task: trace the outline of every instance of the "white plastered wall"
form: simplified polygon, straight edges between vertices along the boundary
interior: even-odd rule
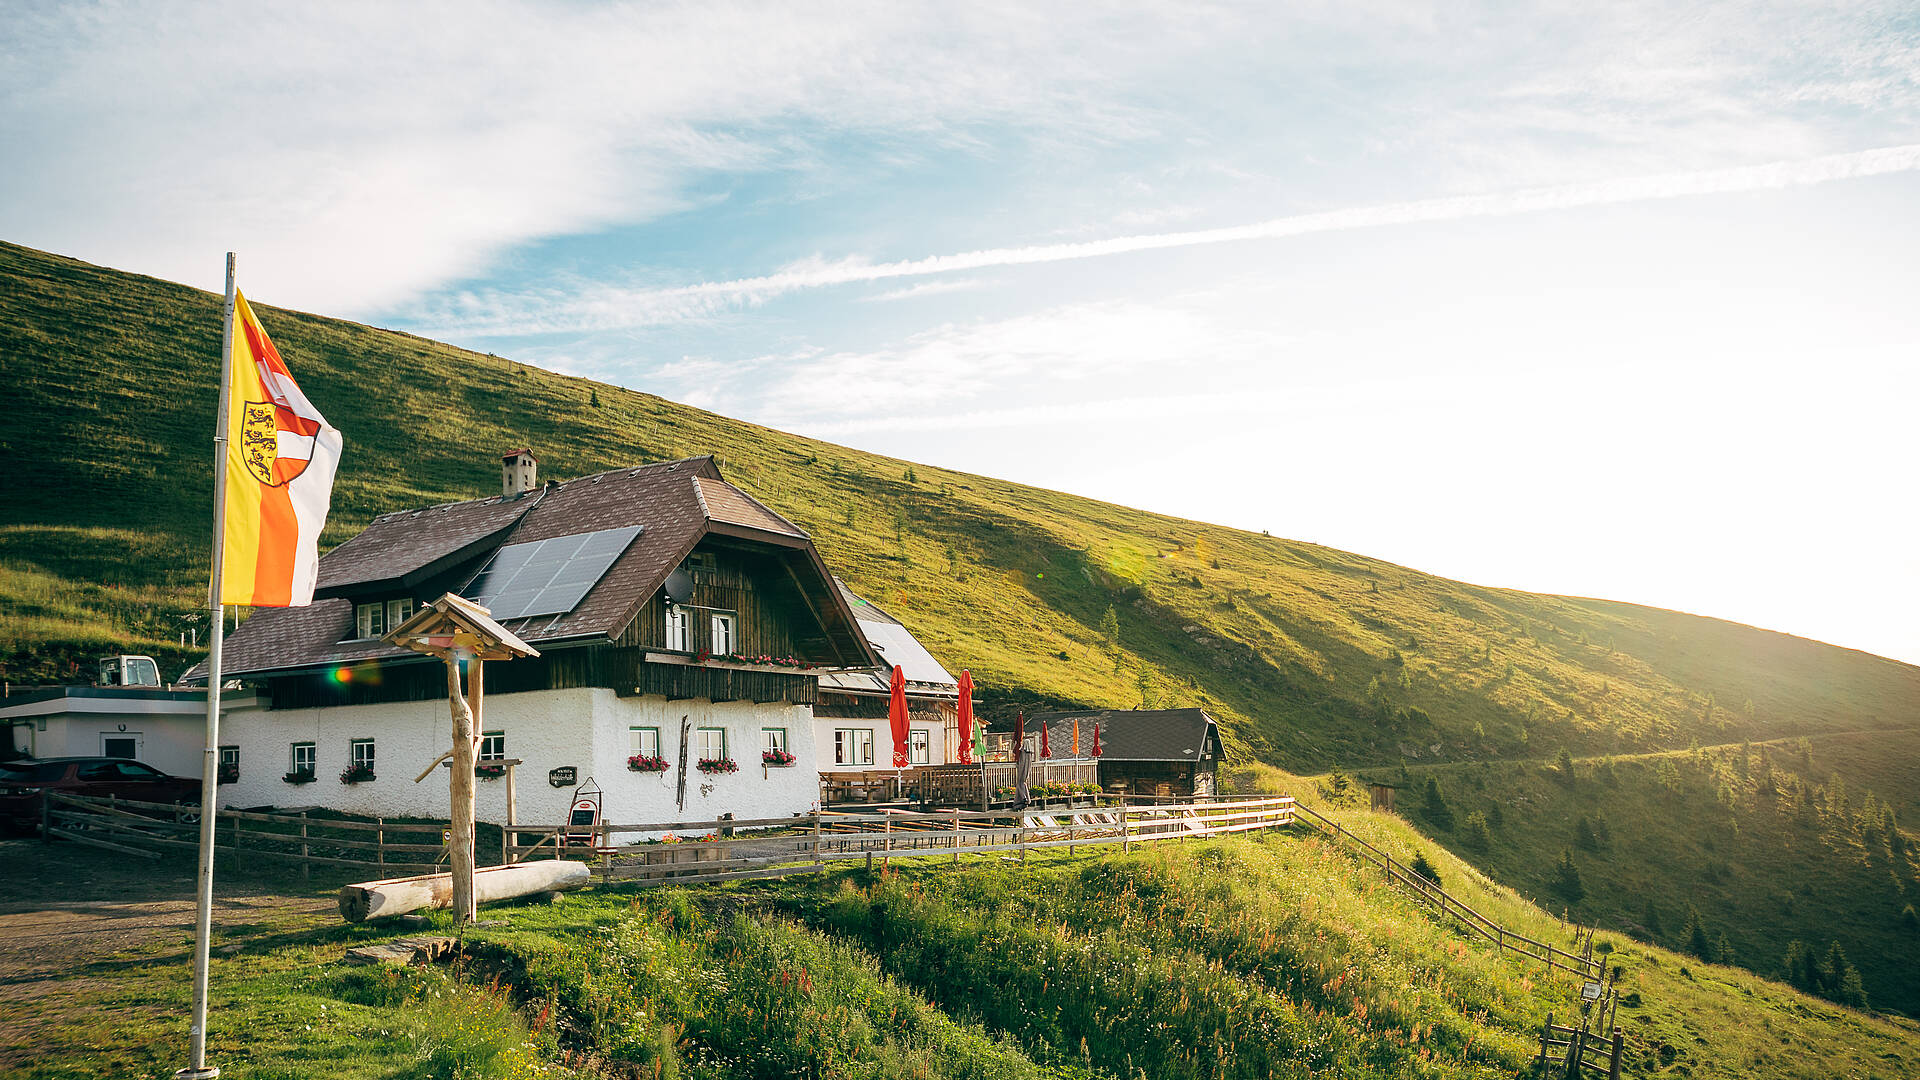
[[[669,701],[662,697],[621,697],[602,687],[488,695],[484,700],[480,730],[505,734],[505,756],[522,760],[515,777],[517,818],[521,824],[550,825],[564,821],[576,786],[591,779],[601,789],[608,820],[619,825],[711,820],[726,812],[743,819],[786,816],[811,810],[819,795],[809,706],[780,703]],[[236,710],[227,715],[221,741],[241,748],[241,780],[221,787],[221,806],[319,806],[366,815],[446,818],[448,810],[445,767],[416,785],[412,779],[449,745],[451,722],[447,701],[443,700],[283,710]],[[698,742],[689,750],[685,810],[678,805],[679,743],[682,716],[692,727],[723,727],[739,773],[708,776],[694,768]],[[665,774],[631,773],[626,767],[631,726],[659,727],[663,754],[673,765]],[[785,727],[796,767],[764,769],[759,762],[762,727]],[[505,822],[506,780],[484,778],[476,783],[476,812],[481,821]],[[375,739],[375,780],[343,785],[338,776],[349,765],[352,739]],[[316,744],[316,781],[301,786],[284,782],[295,741]],[[547,780],[551,769],[573,766],[577,781],[556,789]]]
[[[817,748],[818,770],[827,772],[858,771],[870,769],[893,770],[893,745],[889,722],[884,719],[817,718],[812,721],[813,734]],[[872,730],[874,742],[874,762],[868,765],[839,764],[834,761],[836,729],[863,729]],[[949,754],[944,726],[940,723],[909,720],[910,731],[923,731],[927,733],[930,764],[951,763],[957,759]]]

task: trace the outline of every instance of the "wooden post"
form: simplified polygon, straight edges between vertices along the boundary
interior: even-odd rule
[[[1130,851],[1130,829],[1128,817],[1128,809],[1123,802],[1119,811],[1119,819],[1123,851],[1123,855]]]
[[[892,815],[888,814],[884,821],[884,846],[883,865],[890,865]]]
[[[1615,1025],[1612,1029],[1611,1047],[1609,1065],[1609,1080],[1620,1080],[1621,1074],[1621,1063],[1623,1047],[1623,1035],[1621,1029]]]
[[[44,844],[51,845],[54,840],[51,829],[52,825],[51,816],[51,796],[48,790],[44,788],[40,791],[41,813],[41,837]]]
[[[961,829],[960,811],[957,805],[953,810],[953,827],[954,835],[952,841],[954,851],[953,860],[956,866],[959,862],[961,839],[960,833]]]
[[[1024,864],[1027,860],[1027,827],[1024,814],[1017,816],[1018,826],[1017,836],[1020,854],[1020,861]]]
[[[821,827],[822,811],[816,809],[812,815],[812,850],[815,857],[814,862],[816,869],[824,869],[824,864],[820,857],[821,849]]]
[[[1540,1049],[1540,1065],[1543,1074],[1549,1061],[1549,1041],[1553,1024],[1553,1013],[1549,1011],[1543,1028]]]
[[[235,872],[240,872],[242,868],[241,835],[242,819],[236,816],[233,820],[234,824],[233,835]]]
[[[451,907],[456,923],[471,923],[478,917],[473,889],[474,851],[474,714],[461,686],[460,650],[451,650],[446,657],[447,678],[452,726],[453,759],[450,774],[450,833],[448,847],[451,881]],[[482,662],[476,657],[468,661],[475,685],[479,684]]]
[[[599,827],[599,844],[601,857],[603,884],[610,884],[611,878],[611,854],[612,848],[608,823],[603,820]]]
[[[301,815],[300,835],[301,839],[301,878],[303,883],[309,882],[311,874],[310,849],[308,840],[309,834],[309,826],[306,812],[303,811]]]
[[[385,864],[384,853],[384,819],[377,817],[375,822],[376,826],[376,864],[383,868]]]

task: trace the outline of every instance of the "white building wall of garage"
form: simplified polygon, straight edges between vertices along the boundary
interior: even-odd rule
[[[171,775],[200,777],[205,739],[204,715],[173,715],[94,713],[63,713],[44,717],[46,729],[42,732],[36,719],[19,720],[13,728],[16,748],[34,757],[101,756],[104,737],[137,737],[140,745],[134,758]]]

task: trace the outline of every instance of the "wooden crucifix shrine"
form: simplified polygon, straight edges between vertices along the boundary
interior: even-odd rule
[[[473,922],[477,916],[474,890],[475,850],[475,762],[483,703],[483,662],[536,656],[540,653],[493,620],[488,609],[449,592],[427,604],[383,639],[390,644],[441,658],[446,663],[452,725],[452,750],[449,860],[451,865],[452,906],[457,922]],[[461,663],[466,663],[466,693],[462,693]]]

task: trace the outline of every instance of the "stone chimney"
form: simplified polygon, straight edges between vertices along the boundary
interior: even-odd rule
[[[537,462],[530,449],[523,448],[503,455],[502,462],[503,486],[503,497],[509,499],[516,498],[537,487]]]

